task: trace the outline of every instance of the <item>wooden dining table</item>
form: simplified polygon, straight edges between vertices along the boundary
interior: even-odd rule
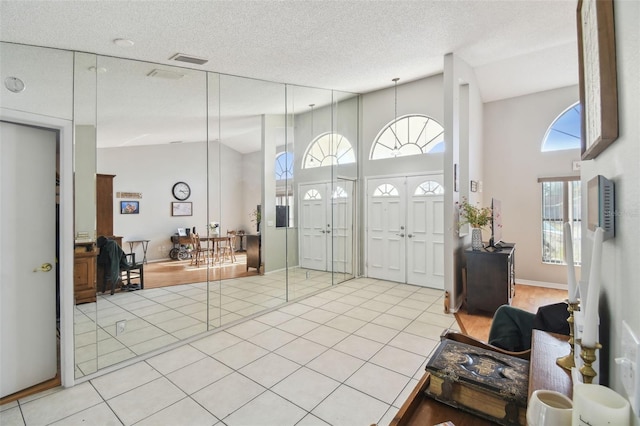
[[[199,237],[201,244],[205,242],[212,244],[211,248],[212,248],[218,260],[222,259],[221,258],[221,243],[225,242],[230,249],[230,260],[235,263],[235,257],[234,252],[232,248],[233,240],[232,236],[226,235],[228,236],[201,236]]]

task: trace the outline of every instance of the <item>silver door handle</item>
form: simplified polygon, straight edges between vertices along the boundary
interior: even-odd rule
[[[399,233],[401,234],[395,234],[398,236],[403,237],[406,235],[403,233]]]
[[[408,238],[412,238],[413,236],[413,234],[408,234],[407,236]]]

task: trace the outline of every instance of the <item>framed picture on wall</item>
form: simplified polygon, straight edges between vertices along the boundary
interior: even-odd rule
[[[192,216],[192,202],[172,202],[172,216]]]
[[[139,212],[139,201],[120,201],[120,210],[121,214],[138,214]]]
[[[613,0],[579,0],[577,8],[577,18],[580,102],[582,106],[581,127],[581,146],[582,160],[587,160],[595,158],[618,138],[617,79],[613,9]]]

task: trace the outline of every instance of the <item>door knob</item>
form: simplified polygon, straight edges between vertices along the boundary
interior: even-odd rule
[[[327,230],[326,233],[331,233],[331,230]]]
[[[408,238],[412,238],[413,236],[413,234],[408,234],[407,236]]]
[[[403,237],[406,235],[403,233],[399,233],[401,234],[395,234],[398,236]]]
[[[326,231],[324,230],[319,231],[322,233],[326,233]]]
[[[52,264],[50,263],[43,263],[40,267],[36,268],[34,268],[33,272],[48,272],[52,270]]]

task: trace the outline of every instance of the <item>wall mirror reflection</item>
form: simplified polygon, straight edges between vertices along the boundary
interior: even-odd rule
[[[76,204],[95,206],[96,228],[89,232],[93,245],[99,236],[110,238],[127,256],[127,261],[142,265],[128,277],[125,270],[112,295],[108,266],[96,256],[95,302],[76,304],[76,378],[245,318],[353,277],[353,207],[356,172],[357,124],[339,140],[333,127],[342,120],[357,120],[357,96],[345,93],[348,114],[339,119],[337,94],[332,92],[129,60],[93,55],[76,63],[78,76],[91,76],[93,84],[84,84],[74,103],[85,112],[93,110],[93,121],[84,119],[87,133],[93,137],[95,168],[85,172],[94,184],[87,185],[87,195],[77,195]],[[321,208],[311,211],[300,192],[319,182],[327,196]],[[138,205],[138,215],[121,214],[120,202],[134,200]],[[333,181],[341,164],[348,183],[336,186]],[[172,205],[189,203],[189,214],[174,215]],[[341,162],[346,139],[351,139],[347,163]],[[305,166],[304,159],[323,162],[322,167]],[[317,148],[328,150],[329,158],[320,159]],[[313,264],[306,259],[320,254],[323,260]],[[321,253],[313,246],[322,237]]]

